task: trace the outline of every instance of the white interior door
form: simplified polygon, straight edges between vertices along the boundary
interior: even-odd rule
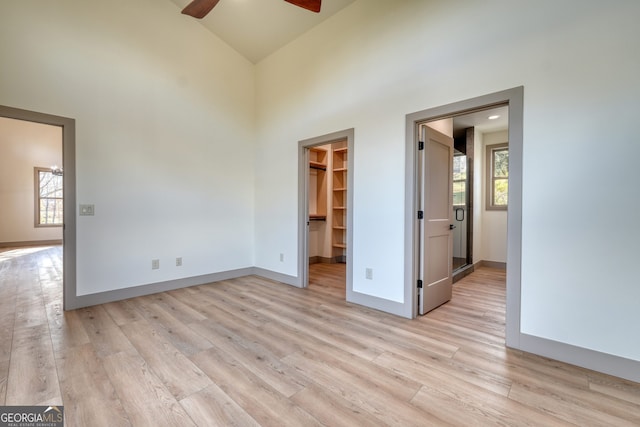
[[[424,314],[443,304],[451,299],[452,291],[452,273],[453,233],[451,229],[452,221],[452,170],[454,143],[452,138],[422,124],[421,129],[422,140],[425,146],[418,152],[419,164],[419,210],[423,212],[423,219],[420,219],[420,265],[418,278],[422,284],[419,300],[419,313]]]

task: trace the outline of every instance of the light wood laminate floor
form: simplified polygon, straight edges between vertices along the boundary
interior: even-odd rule
[[[504,348],[505,277],[502,271],[484,268],[455,284],[453,300],[426,316],[411,321],[347,303],[343,297],[327,291],[331,286],[299,289],[253,276],[148,296],[67,312],[62,312],[60,247],[0,251],[0,405],[65,405],[66,426],[228,426],[345,426],[518,425],[640,426],[640,385]]]

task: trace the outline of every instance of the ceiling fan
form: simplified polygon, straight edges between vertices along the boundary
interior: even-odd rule
[[[181,13],[200,19],[204,17],[218,4],[219,0],[194,0],[186,6]],[[322,0],[284,0],[290,3],[313,12],[320,12]]]

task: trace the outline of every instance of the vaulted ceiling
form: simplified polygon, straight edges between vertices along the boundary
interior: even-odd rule
[[[184,19],[194,20],[194,25],[202,25],[223,40],[253,63],[258,62],[355,1],[356,0],[323,0],[321,13],[313,13],[281,0],[221,0],[204,19],[200,20],[184,15]],[[192,0],[171,0],[177,7],[177,14]]]

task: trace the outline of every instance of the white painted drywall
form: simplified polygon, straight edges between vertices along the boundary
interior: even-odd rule
[[[77,217],[77,291],[81,295],[253,266],[254,160],[254,66],[201,26],[198,21],[181,14],[179,7],[168,1],[122,0],[72,0],[39,2],[1,2],[0,7],[0,55],[2,62],[0,101],[5,105],[76,119],[77,203],[95,204],[95,216]],[[160,259],[160,270],[151,270],[151,259]],[[183,257],[183,266],[175,267],[175,257]]]
[[[404,301],[404,119],[406,114],[518,86],[524,86],[522,332],[640,361],[640,312],[637,308],[640,294],[635,266],[640,238],[640,225],[630,221],[622,231],[615,223],[621,201],[630,213],[640,210],[640,201],[636,196],[636,159],[640,157],[640,146],[637,142],[637,101],[640,97],[640,56],[631,53],[640,51],[640,3],[634,0],[617,0],[614,4],[593,0],[518,2],[500,0],[477,2],[360,0],[257,65],[258,163],[256,167],[256,266],[295,276],[298,272],[294,256],[279,264],[277,252],[297,253],[297,141],[351,127],[355,128],[353,290],[392,301]],[[365,267],[374,267],[374,280],[365,280]],[[559,216],[558,212],[575,213],[569,220]]]
[[[0,244],[32,242],[62,239],[62,227],[35,227],[35,167],[47,168],[62,165],[62,128],[54,126],[0,117]]]

